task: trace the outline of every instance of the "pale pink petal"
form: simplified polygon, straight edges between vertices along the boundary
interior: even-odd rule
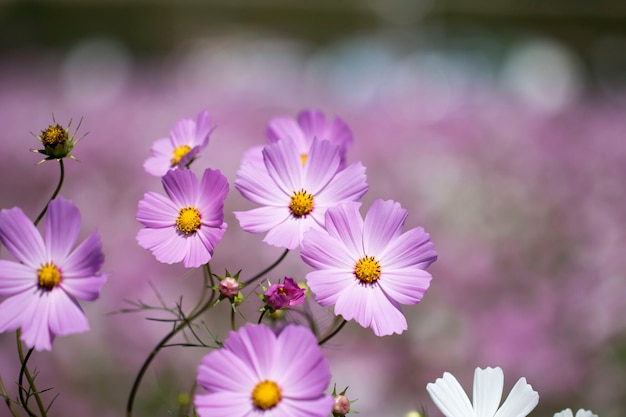
[[[219,349],[204,357],[202,363],[199,367],[197,381],[200,386],[209,392],[232,391],[243,391],[252,390],[259,381],[258,376],[250,367],[246,357],[239,357],[231,351],[226,349]],[[230,372],[225,372],[221,364],[228,363]]]
[[[33,297],[36,297],[37,290],[33,288],[34,289],[18,293],[4,300],[0,305],[0,333],[8,332],[17,330],[22,324],[22,319],[30,314],[33,306]]]
[[[301,417],[326,417],[331,414],[334,403],[334,399],[329,395],[324,395],[324,396],[312,399],[299,399],[295,400],[289,397],[283,398],[280,405],[281,411],[284,410],[285,416],[290,417],[296,416]]]
[[[264,162],[268,173],[270,177],[278,188],[287,195],[291,196],[295,191],[299,191],[303,186],[303,168],[299,151],[292,140],[282,140],[276,143],[266,146],[263,151]]]
[[[283,247],[292,250],[300,246],[303,234],[313,228],[319,228],[319,225],[310,217],[297,218],[290,216],[283,222],[276,225],[269,230],[263,241],[271,245],[278,247]]]
[[[267,124],[266,135],[269,143],[274,143],[286,138],[291,138],[294,142],[300,153],[307,153],[310,146],[310,141],[308,141],[297,122],[293,119],[288,117],[278,117],[273,119]]]
[[[350,165],[343,170],[338,172],[331,182],[315,196],[315,202],[318,206],[329,207],[334,206],[343,201],[357,201],[368,191],[367,179],[365,173],[365,167],[359,162]]]
[[[366,215],[363,228],[363,242],[366,253],[374,256],[378,254],[383,253],[389,242],[400,235],[407,215],[407,211],[401,208],[399,203],[392,201],[385,201],[378,199],[373,202]]]
[[[80,229],[81,216],[77,207],[70,201],[59,196],[49,203],[46,218],[46,222],[45,245],[49,255],[49,259],[61,265],[70,252],[76,242]]]
[[[224,213],[224,202],[227,196],[229,190],[228,179],[218,170],[206,169],[201,180],[200,187],[200,191],[197,203],[197,207],[202,214],[202,224],[213,227],[218,227],[223,223]]]
[[[327,141],[314,139],[304,166],[304,173],[303,180],[308,192],[315,195],[325,188],[335,176],[340,167],[340,155],[339,148]]]
[[[197,232],[187,236],[181,236],[180,238],[185,244],[183,263],[186,268],[196,268],[209,262],[212,256],[212,252],[207,248],[200,234]],[[210,236],[202,235],[208,238]]]
[[[144,168],[149,174],[160,177],[166,174],[171,168],[171,160],[173,156],[174,149],[169,138],[165,138],[155,141],[152,147],[152,157],[148,158],[144,163]]]
[[[429,234],[424,232],[424,228],[418,227],[408,231],[391,241],[383,252],[379,255],[381,263],[393,270],[401,269],[405,267],[416,266],[422,269],[426,268],[437,259],[437,254],[434,250],[434,245],[430,240]]]
[[[243,417],[262,416],[262,414],[254,410],[250,397],[251,393],[245,394],[240,392],[224,391],[220,392],[195,396],[194,400],[194,404],[199,417]]]
[[[37,286],[37,271],[23,264],[5,260],[0,260],[0,297],[11,296],[21,293]]]
[[[23,307],[23,315],[21,329],[22,328],[21,339],[29,348],[34,347],[37,351],[44,350],[51,350],[52,343],[56,335],[51,330],[49,324],[50,318],[49,314],[51,301],[51,294],[55,291],[37,291],[36,295],[31,294],[31,298],[28,305]]]
[[[359,258],[359,254],[354,255],[348,250],[341,240],[336,237],[332,237],[324,230],[319,230],[313,229],[308,231],[303,235],[301,255],[302,259],[309,265],[316,269],[323,269],[330,268],[348,270],[352,270]]]
[[[400,309],[399,305],[392,300],[388,299],[380,289],[376,285],[362,284],[357,281],[346,290],[342,291],[335,305],[335,314],[341,315],[347,320],[353,319],[363,327],[370,327],[378,337],[395,333],[401,333],[407,329],[407,323],[405,318]]]
[[[104,261],[104,255],[102,251],[102,244],[98,233],[93,233],[74,250],[68,257],[62,265],[59,265],[60,271],[63,278],[76,277],[87,277],[95,275],[102,265]]]
[[[136,215],[136,219],[146,227],[158,228],[174,226],[179,215],[182,207],[178,207],[169,199],[159,194],[152,192],[145,193],[143,199],[139,201]]]
[[[199,185],[197,177],[192,171],[184,169],[176,169],[168,172],[162,179],[162,184],[167,195],[177,207],[182,208],[196,205],[199,197]]]
[[[159,262],[170,264],[176,263],[182,261],[185,255],[186,244],[177,233],[175,228],[163,228],[159,229],[143,229],[138,231],[137,237],[137,241],[140,246],[153,252],[153,254]]]
[[[196,124],[193,120],[185,118],[178,121],[170,131],[170,135],[171,141],[174,147],[175,148],[186,145],[192,147],[196,145],[195,141],[196,133]]]
[[[321,306],[329,306],[337,303],[339,296],[345,291],[349,291],[355,283],[357,279],[352,272],[348,272],[342,269],[325,269],[323,270],[309,272],[306,276],[307,283],[315,295],[315,299]]]
[[[75,277],[70,277],[64,276],[61,285],[62,289],[75,298],[86,301],[94,301],[99,297],[101,289],[109,276],[106,274],[99,274],[99,275]]]
[[[209,259],[203,263],[207,263],[210,258],[213,254],[216,246],[221,240],[227,228],[227,224],[223,223],[220,227],[201,227],[196,233],[203,245],[210,255]]]
[[[7,250],[21,262],[34,269],[39,269],[45,263],[50,261],[47,255],[43,240],[40,234],[33,224],[24,214],[20,208],[16,207],[11,209],[5,209],[0,211],[0,241],[7,249]]]
[[[413,267],[396,270],[388,270],[383,265],[381,274],[378,283],[387,296],[401,304],[412,305],[419,302],[429,287],[430,282],[432,277],[429,273],[417,267]]]
[[[48,306],[49,310],[48,314],[50,331],[55,335],[65,335],[85,332],[89,330],[89,325],[85,315],[78,303],[58,287],[49,292]]]
[[[304,134],[310,141],[314,138],[317,138],[321,140],[327,141],[331,140],[328,133],[328,124],[324,113],[316,109],[305,109],[297,114],[298,122]]]
[[[359,212],[360,203],[356,202],[346,202],[333,208],[329,208],[326,212],[324,226],[329,235],[342,242],[345,246],[350,255],[349,259],[355,262],[366,255],[372,255],[364,253],[363,242],[363,220]]]
[[[258,204],[271,206],[282,205],[288,206],[293,191],[299,190],[290,190],[288,193],[277,187],[274,181],[269,175],[263,161],[259,166],[256,162],[244,161],[241,167],[238,171],[236,180],[234,184],[236,189],[247,199]]]
[[[201,111],[197,116],[195,132],[194,144],[202,148],[206,147],[208,144],[210,132],[214,129],[211,125],[211,119],[209,113],[206,111]]]
[[[353,134],[351,130],[347,124],[340,118],[336,117],[330,127],[329,132],[329,140],[333,143],[339,145],[344,153],[351,147],[353,140]]]
[[[271,229],[288,220],[291,216],[290,212],[288,207],[260,207],[258,208],[241,212],[233,212],[239,222],[242,229],[251,233],[262,233]]]
[[[276,336],[270,328],[260,325],[247,324],[235,332],[231,331],[228,337],[224,343],[224,347],[250,366],[257,380],[261,381],[271,376],[270,374],[274,361],[279,359],[280,352],[276,351]]]

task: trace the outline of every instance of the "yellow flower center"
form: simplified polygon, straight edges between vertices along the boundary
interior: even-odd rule
[[[181,160],[191,149],[192,148],[188,145],[182,145],[174,149],[172,158],[170,161],[172,165],[173,166],[177,165]]]
[[[61,278],[61,274],[58,268],[54,264],[50,263],[46,263],[45,265],[41,267],[38,271],[38,286],[42,289],[49,291],[55,287],[60,284]]]
[[[314,200],[312,195],[308,193],[304,190],[300,190],[302,191],[295,192],[291,198],[289,208],[293,216],[298,217],[302,217],[308,214],[313,210],[314,204]]]
[[[302,155],[301,153],[301,161],[303,166],[305,165],[307,158],[307,153],[303,153]]]
[[[373,256],[366,256],[358,260],[355,266],[354,273],[357,278],[361,281],[365,283],[372,283],[379,279],[381,272],[381,268],[379,263]]]
[[[188,207],[180,208],[179,216],[176,220],[176,226],[179,231],[187,235],[191,234],[195,232],[200,228],[201,224],[201,218],[199,210],[194,207],[190,206]]]
[[[277,405],[282,399],[281,389],[275,382],[268,380],[264,380],[256,385],[251,394],[252,400],[255,406],[262,410],[267,410]]]
[[[68,134],[66,130],[58,124],[53,125],[49,125],[47,129],[43,130],[40,137],[43,144],[53,147],[58,144],[64,144],[68,139]]]

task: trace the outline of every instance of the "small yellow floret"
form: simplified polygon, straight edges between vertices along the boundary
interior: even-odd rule
[[[282,397],[281,388],[274,382],[269,380],[265,380],[258,383],[253,390],[251,395],[252,401],[256,407],[262,410],[267,410],[277,405],[281,401]]]
[[[190,206],[188,207],[180,208],[179,216],[176,220],[176,226],[179,231],[187,235],[191,234],[195,232],[200,228],[201,224],[201,218],[199,210],[194,207]]]
[[[40,138],[43,144],[49,146],[53,147],[57,145],[64,144],[68,139],[68,133],[63,127],[58,124],[54,124],[56,125],[51,125],[46,129],[42,131]]]
[[[58,268],[54,264],[50,263],[46,263],[45,265],[41,267],[38,271],[38,286],[45,290],[51,290],[55,287],[60,284],[61,278],[61,274]]]
[[[372,283],[379,279],[381,272],[381,268],[379,263],[374,257],[366,255],[357,262],[355,266],[354,273],[357,278],[363,282],[368,283]]]
[[[298,217],[302,217],[308,214],[313,210],[314,204],[314,200],[312,195],[303,190],[297,192],[295,191],[290,201],[289,208],[293,216]]]
[[[181,160],[191,149],[192,148],[188,145],[182,145],[176,148],[175,148],[173,152],[173,156],[170,161],[173,167],[174,166],[178,164],[179,164]]]

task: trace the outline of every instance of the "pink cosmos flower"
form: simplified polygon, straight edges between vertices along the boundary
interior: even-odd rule
[[[346,164],[346,155],[353,142],[352,131],[342,119],[337,117],[331,122],[327,121],[326,117],[321,111],[314,109],[303,109],[297,116],[297,120],[290,117],[278,117],[269,121],[266,130],[266,136],[270,144],[275,143],[282,139],[291,138],[294,142],[298,150],[298,155],[301,160],[305,161],[309,152],[314,139],[325,140],[339,147],[340,153],[340,168],[344,168]],[[256,164],[263,166],[262,146],[256,146],[249,149],[245,154],[243,160],[245,165]]]
[[[185,169],[169,171],[162,179],[162,184],[168,197],[152,192],[146,193],[139,203],[136,217],[146,228],[138,231],[137,240],[140,246],[151,251],[158,261],[170,264],[183,261],[186,268],[193,268],[206,264],[212,257],[215,247],[225,232],[227,225],[223,220],[224,202],[228,192],[228,181],[218,170],[205,170],[200,184],[194,173]]]
[[[283,284],[274,284],[270,286],[264,294],[264,298],[267,305],[274,310],[278,310],[300,304],[305,300],[305,290],[299,287],[294,280],[285,276]]]
[[[235,332],[231,332],[225,341],[222,349],[216,350],[206,355],[198,369],[197,383],[208,393],[195,395],[194,403],[199,417],[230,417],[234,416],[263,417],[297,416],[304,417],[327,417],[333,406],[333,397],[324,393],[329,384],[331,375],[328,363],[323,356],[315,338],[308,328],[288,324],[278,335],[267,326],[248,324]]]
[[[170,133],[170,137],[160,139],[154,142],[151,150],[153,155],[145,161],[144,168],[149,174],[161,177],[166,174],[169,170],[185,166],[198,156],[201,150],[207,146],[212,129],[208,112],[203,111],[199,113],[195,122],[190,119],[182,119],[178,121]]]
[[[427,384],[427,390],[438,408],[447,417],[525,417],[538,405],[539,395],[523,377],[519,379],[502,405],[500,405],[503,389],[504,376],[501,367],[492,368],[488,367],[484,369],[476,368],[474,375],[473,400],[473,405],[457,380],[453,375],[447,372],[433,383]]]
[[[235,186],[245,198],[265,206],[247,211],[234,213],[244,230],[253,233],[268,232],[264,240],[268,244],[289,249],[295,249],[300,245],[304,232],[312,228],[322,230],[325,210],[342,202],[359,200],[367,190],[365,169],[359,161],[340,171],[341,156],[339,148],[328,141],[314,139],[307,157],[300,159],[300,152],[293,139],[287,138],[263,148],[263,166],[243,163],[237,174]]]
[[[306,233],[302,245],[301,259],[317,270],[306,274],[307,283],[315,294],[316,301],[323,306],[335,305],[334,312],[348,320],[355,319],[362,327],[371,327],[377,336],[399,333],[407,329],[407,323],[399,304],[413,305],[419,302],[429,286],[431,275],[423,269],[436,260],[437,255],[427,233],[420,227],[401,233],[408,212],[392,201],[375,200],[363,221],[359,211],[359,203],[349,202],[328,210],[325,217],[325,230],[312,230]]]
[[[0,260],[0,296],[7,297],[0,307],[0,332],[14,331],[21,327],[21,339],[29,348],[33,346],[37,350],[50,350],[55,336],[89,331],[88,322],[77,300],[93,301],[98,298],[102,286],[107,278],[107,274],[97,274],[104,261],[99,234],[93,233],[72,251],[78,237],[81,219],[80,212],[71,201],[59,197],[49,203],[46,221],[45,240],[19,207],[0,211],[0,241],[19,262]]]

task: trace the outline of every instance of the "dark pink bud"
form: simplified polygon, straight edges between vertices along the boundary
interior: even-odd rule
[[[342,417],[346,415],[350,410],[350,402],[346,396],[342,395],[338,395],[334,397],[333,416],[338,417]]]
[[[305,297],[305,290],[299,287],[291,278],[285,277],[283,284],[275,284],[270,286],[264,294],[264,298],[267,305],[274,310],[279,310],[286,307],[298,305],[304,301]]]

